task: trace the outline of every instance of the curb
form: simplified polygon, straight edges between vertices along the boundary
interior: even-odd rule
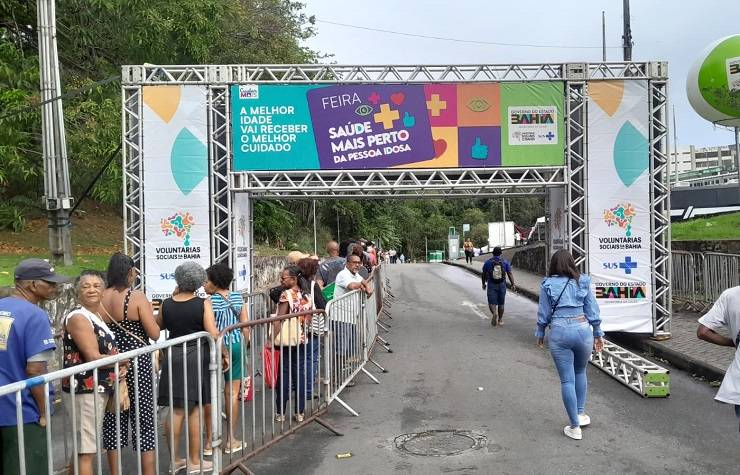
[[[716,367],[705,362],[688,356],[665,346],[657,341],[651,340],[649,335],[618,332],[609,332],[607,339],[632,350],[642,352],[659,359],[667,361],[671,365],[680,370],[685,371],[690,374],[702,377],[710,381],[721,381],[725,375],[725,370]],[[483,273],[464,264],[450,261],[443,261],[443,263],[464,269],[473,274],[479,276]],[[518,288],[517,292],[535,302],[539,301],[540,296],[526,289]]]

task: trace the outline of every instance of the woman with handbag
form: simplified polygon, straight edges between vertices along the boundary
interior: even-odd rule
[[[314,314],[307,322],[308,335],[307,336],[307,363],[306,372],[308,376],[307,380],[306,395],[307,399],[311,399],[313,395],[313,389],[319,369],[319,357],[321,350],[321,339],[326,333],[325,314]],[[304,278],[309,282],[310,294],[313,310],[326,310],[327,303],[322,293],[322,288],[319,284],[316,279],[319,268],[319,264],[317,260],[312,258],[303,258],[298,263],[298,267],[300,268]]]
[[[276,397],[276,421],[281,422],[285,421],[285,408],[293,390],[296,394],[294,399],[295,409],[295,418],[297,422],[303,422],[306,396],[306,381],[309,376],[306,372],[306,365],[308,357],[306,350],[304,327],[305,317],[296,317],[273,323],[272,338],[274,349],[280,351],[280,363],[281,369],[275,391]],[[310,293],[309,282],[304,278],[299,266],[288,266],[281,272],[280,281],[283,288],[279,301],[276,315],[279,316],[313,310]]]
[[[231,331],[223,337],[224,350],[229,356],[230,366],[223,374],[225,382],[224,387],[224,397],[226,418],[229,426],[225,436],[223,453],[233,453],[242,449],[242,441],[236,439],[235,434],[238,422],[239,397],[242,380],[250,376],[246,366],[248,361],[247,346],[250,341],[250,334],[248,326],[240,329]],[[210,298],[217,327],[220,332],[230,326],[240,323],[245,323],[249,321],[248,311],[241,294],[235,291],[228,291],[234,276],[233,270],[223,263],[217,263],[206,269],[207,281],[204,287]],[[207,410],[206,427],[210,433],[210,410]],[[210,439],[206,444],[206,454],[210,449]]]
[[[102,319],[100,314],[101,300],[105,285],[103,277],[99,272],[86,270],[81,273],[75,284],[79,307],[72,310],[64,318],[62,324],[62,338],[64,355],[63,368],[69,368],[118,354],[115,336]],[[107,366],[97,369],[97,386],[93,370],[77,373],[72,377],[62,379],[63,401],[70,418],[75,417],[77,460],[70,461],[70,474],[76,462],[78,473],[82,475],[93,474],[93,459],[97,452],[98,434],[103,423],[103,417],[109,398],[114,397],[116,376],[114,366]],[[119,363],[119,397],[124,406],[128,401],[125,384],[126,367],[125,363]],[[112,400],[113,410],[117,401]]]
[[[603,349],[603,332],[600,327],[601,322],[599,308],[590,286],[591,282],[590,277],[579,272],[569,251],[563,249],[556,251],[551,260],[548,274],[541,286],[536,335],[539,348],[544,348],[545,327],[550,326],[549,348],[560,378],[562,399],[569,418],[570,424],[564,427],[564,434],[572,439],[582,440],[582,428],[590,424],[590,417],[584,413],[587,391],[587,382],[586,369],[589,358],[593,349],[598,352]]]
[[[115,412],[106,412],[103,425],[103,447],[107,452],[109,465],[112,475],[118,475],[118,449],[128,445],[129,426],[132,434],[132,449],[140,453],[142,474],[147,475],[155,475],[155,451],[156,425],[154,405],[152,354],[146,354],[137,359],[127,377],[127,384],[130,400],[130,409],[120,412],[120,433],[118,432]],[[139,273],[132,258],[120,252],[116,252],[110,258],[107,271],[107,287],[103,293],[101,307],[103,319],[115,335],[119,352],[125,352],[148,346],[150,339],[156,341],[160,335],[160,329],[154,318],[151,304],[143,292],[132,290]]]

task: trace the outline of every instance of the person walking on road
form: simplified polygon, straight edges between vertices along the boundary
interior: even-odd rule
[[[474,245],[470,237],[469,237],[465,239],[463,246],[465,256],[466,260],[466,264],[472,264],[473,260],[474,250]]]
[[[511,266],[509,262],[501,257],[502,253],[502,249],[498,246],[493,249],[493,257],[485,262],[482,271],[482,286],[483,290],[487,290],[487,296],[489,308],[492,314],[491,325],[503,325],[503,321],[505,298],[507,289],[505,280],[507,275],[513,291],[517,289],[513,278]]]
[[[582,440],[582,428],[590,424],[590,417],[584,413],[587,391],[586,367],[593,348],[599,353],[603,348],[603,332],[600,327],[601,322],[598,304],[590,287],[591,281],[590,277],[579,272],[569,251],[562,249],[556,252],[551,259],[548,275],[542,283],[540,292],[537,327],[535,334],[538,346],[543,349],[546,326],[551,326],[549,348],[560,378],[562,399],[571,424],[564,427],[564,434],[572,439]]]
[[[737,348],[740,341],[740,285],[728,289],[723,292],[708,312],[698,320],[699,324],[697,331],[698,338],[717,345]],[[720,387],[715,397],[717,401],[734,405],[735,413],[740,423],[740,351],[736,350],[734,358],[727,371]],[[717,332],[722,329],[726,330],[730,336],[726,337]]]
[[[70,280],[56,274],[49,263],[40,259],[25,259],[18,264],[14,273],[14,288],[10,296],[0,299],[0,386],[2,386],[45,374],[48,370],[47,363],[53,359],[56,347],[47,313],[39,306],[42,302],[56,298],[58,284]],[[21,392],[23,437],[25,446],[25,466],[28,473],[47,473],[48,459],[46,432],[47,419],[45,385],[37,385]],[[19,444],[14,393],[0,397],[0,473],[11,475],[20,474]]]

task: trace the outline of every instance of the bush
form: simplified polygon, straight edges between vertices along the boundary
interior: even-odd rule
[[[20,232],[24,229],[26,224],[23,209],[19,206],[7,203],[0,203],[0,229],[4,229],[11,230],[15,232]]]

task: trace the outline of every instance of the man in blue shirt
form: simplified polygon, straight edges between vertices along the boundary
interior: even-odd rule
[[[26,259],[16,266],[14,275],[15,285],[12,296],[0,299],[0,386],[45,374],[47,370],[47,364],[53,357],[56,348],[48,315],[39,304],[56,296],[57,284],[69,280],[56,274],[49,263],[40,259]],[[23,418],[26,473],[40,474],[48,472],[48,460],[45,429],[47,420],[46,407],[46,395],[42,384],[21,392]],[[2,474],[20,474],[15,393],[0,397],[0,453],[2,457]]]
[[[484,263],[482,273],[482,286],[483,290],[487,290],[487,295],[489,307],[492,314],[491,325],[503,325],[503,320],[505,297],[507,288],[505,280],[507,275],[511,284],[512,290],[516,290],[510,263],[501,257],[502,249],[498,246],[493,249],[493,257]]]

